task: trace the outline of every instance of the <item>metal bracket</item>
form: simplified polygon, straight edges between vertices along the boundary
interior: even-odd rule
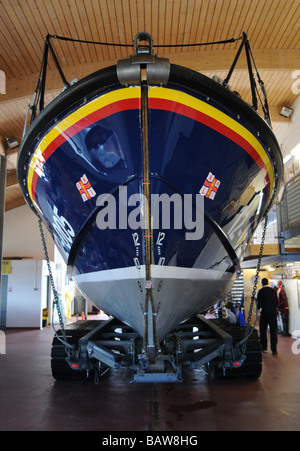
[[[141,76],[142,69],[146,69],[147,82],[151,83],[164,84],[168,82],[170,71],[170,63],[168,59],[164,58],[160,58],[153,54],[153,42],[151,37],[147,32],[142,32],[137,34],[134,40],[134,55],[129,57],[129,58],[118,61],[117,66],[117,75],[120,83],[125,86],[139,84],[141,83],[142,75]],[[146,41],[148,45],[140,45],[141,41]]]

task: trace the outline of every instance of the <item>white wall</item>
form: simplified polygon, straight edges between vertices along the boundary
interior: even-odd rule
[[[300,281],[293,279],[284,279],[283,282],[287,294],[289,305],[290,320],[289,323],[289,332],[292,333],[296,330],[300,330],[300,320],[299,295]]]
[[[36,271],[40,272],[42,263],[45,258],[44,250],[42,244],[38,222],[38,218],[26,204],[13,210],[4,213],[3,257],[12,259],[12,274],[9,275],[8,286],[11,291],[8,292],[7,303],[7,327],[40,327],[41,316],[40,313],[42,308],[47,307],[46,305],[41,305],[43,298],[44,287],[38,284],[38,289],[34,290],[36,275]],[[75,289],[74,284],[66,281],[66,266],[55,245],[51,235],[43,225],[44,234],[46,239],[49,258],[54,263],[52,267],[55,284],[56,289],[61,296],[67,319],[72,311],[72,306],[66,306],[66,299],[73,299]],[[43,268],[42,284],[45,277],[48,276],[48,270],[44,260]],[[54,320],[57,321],[57,315],[55,310]],[[17,260],[12,258],[20,258],[24,260]]]
[[[38,260],[12,260],[12,270],[8,277],[7,308],[7,312],[6,327],[25,327],[40,328],[42,325],[42,310],[46,305],[45,277],[47,276],[47,269],[44,261]]]
[[[293,111],[294,110],[293,114],[291,118],[291,122],[283,123],[285,122],[279,122],[275,124],[273,130],[282,149],[284,155],[288,154],[299,142],[300,138],[299,132],[300,118],[300,94],[292,106]]]
[[[284,286],[287,295],[289,306],[289,331],[292,335],[293,331],[300,330],[300,281],[293,279],[283,279],[282,282]],[[271,279],[270,282],[277,286],[279,281],[278,279]]]
[[[287,123],[281,122],[275,124],[273,130],[280,146],[282,151],[283,157],[287,156],[296,146],[300,141],[300,94],[292,106],[292,108],[294,111],[291,120],[291,122]],[[297,157],[293,157],[286,163],[285,168],[285,181],[287,182],[289,178],[287,169],[290,165],[294,163],[299,167],[299,154]]]
[[[40,233],[38,225],[38,218],[28,206],[24,205],[15,209],[5,212],[4,219],[3,252],[3,257],[16,257],[37,259],[41,260],[45,258],[43,247],[42,248]],[[54,256],[54,243],[52,238],[48,231],[43,227],[46,240],[50,260],[53,260]]]

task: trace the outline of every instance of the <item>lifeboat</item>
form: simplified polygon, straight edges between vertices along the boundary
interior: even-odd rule
[[[205,311],[226,295],[237,275],[254,231],[273,203],[281,183],[283,168],[280,148],[270,126],[252,107],[224,85],[188,68],[172,64],[166,59],[154,56],[150,36],[143,32],[138,38],[134,55],[111,66],[91,74],[66,89],[39,113],[32,122],[22,142],[18,159],[18,176],[26,201],[50,232],[68,267],[69,274],[83,294],[100,309],[129,326],[147,341],[149,347],[157,348],[166,335],[181,323],[194,315]]]

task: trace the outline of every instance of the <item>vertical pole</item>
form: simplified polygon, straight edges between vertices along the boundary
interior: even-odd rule
[[[150,190],[149,161],[148,134],[148,85],[145,80],[141,82],[141,99],[142,121],[143,143],[143,191],[144,197],[147,201],[147,205],[144,207],[148,210],[145,216],[144,242],[146,274],[146,283],[151,285],[145,289],[145,305],[144,309],[145,319],[145,334],[144,341],[147,348],[148,359],[150,363],[155,363],[155,355],[156,331],[155,310],[155,306],[153,297],[151,275],[151,255],[152,243],[151,220]]]
[[[4,223],[5,201],[6,179],[7,155],[7,146],[5,142],[5,148],[4,155],[0,155],[0,326],[5,328],[6,324],[2,324],[2,297],[1,293],[2,271],[3,247],[3,237]]]

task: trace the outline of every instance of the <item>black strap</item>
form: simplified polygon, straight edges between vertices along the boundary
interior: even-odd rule
[[[183,47],[202,46],[209,45],[222,44],[233,43],[244,38],[241,36],[237,38],[233,38],[226,40],[218,41],[202,43],[184,44],[171,44],[153,45],[153,47],[162,48],[173,47],[171,48],[178,47]],[[92,41],[77,39],[55,35],[48,35],[50,38],[67,41],[84,43],[102,45],[120,47],[133,47],[133,44],[119,44],[107,42]]]
[[[236,273],[239,274],[241,273],[241,268],[240,263],[235,251],[230,242],[229,239],[224,231],[210,216],[205,213],[205,219],[210,225],[220,240],[222,244],[227,252],[234,266]]]

